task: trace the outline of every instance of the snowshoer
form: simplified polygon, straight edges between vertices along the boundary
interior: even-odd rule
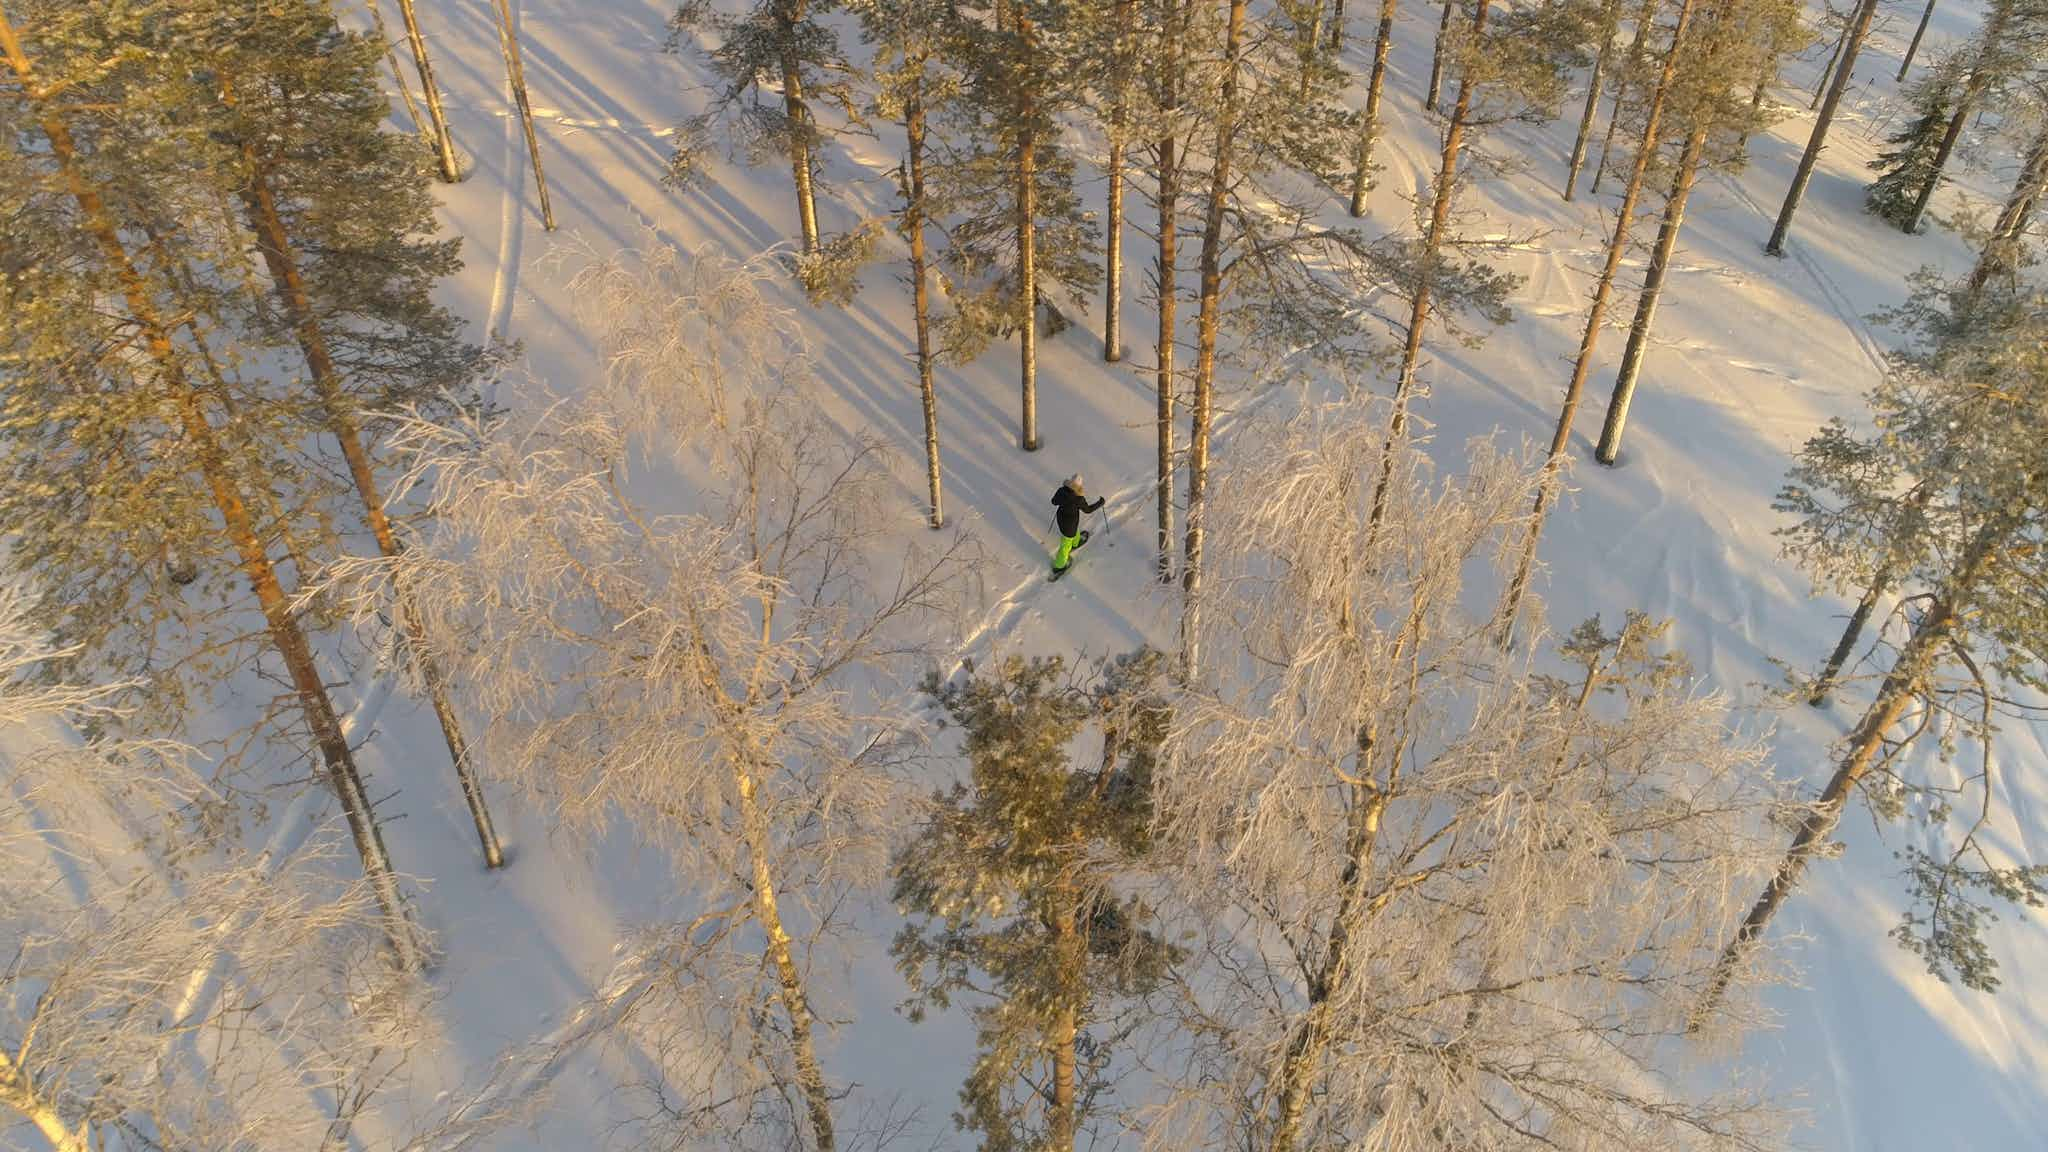
[[[1056,510],[1055,523],[1061,542],[1052,560],[1052,579],[1058,579],[1070,566],[1072,554],[1086,543],[1091,534],[1080,529],[1080,518],[1083,513],[1093,513],[1103,506],[1104,498],[1088,503],[1082,476],[1078,472],[1067,479],[1054,494],[1051,501]]]

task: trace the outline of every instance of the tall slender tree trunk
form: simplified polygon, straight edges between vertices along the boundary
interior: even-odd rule
[[[1818,108],[1826,92],[1830,89],[1832,80],[1837,74],[1836,67],[1841,58],[1844,47],[1851,34],[1851,25],[1845,24],[1834,43],[1829,57],[1817,82],[1809,102],[1810,112]]]
[[[522,124],[532,166],[545,231],[554,231],[555,223],[523,70],[523,62],[509,0],[496,0],[502,54],[507,71],[507,78]]]
[[[804,0],[781,0],[776,9],[779,38],[779,63],[781,68],[784,105],[790,133],[789,148],[804,255],[816,255],[820,247],[813,186],[812,121],[804,93],[800,62],[795,43],[796,31],[805,18]]]
[[[150,360],[155,364],[169,408],[194,453],[222,523],[223,532],[255,594],[273,644],[285,664],[384,919],[387,936],[402,967],[415,972],[422,963],[396,879],[360,775],[308,643],[292,611],[198,397],[187,380],[168,327],[158,313],[141,273],[131,260],[100,193],[81,170],[70,128],[59,112],[43,104],[42,89],[11,23],[0,13],[0,49],[38,110],[39,124],[84,225],[114,277]]]
[[[1439,98],[1448,37],[1454,16],[1456,0],[1444,0],[1434,45],[1431,70],[1422,106],[1426,110],[1434,110],[1437,106]]]
[[[1317,1075],[1317,1068],[1329,1038],[1328,1019],[1332,994],[1345,978],[1349,957],[1350,927],[1371,877],[1370,860],[1387,797],[1376,789],[1363,799],[1354,801],[1339,903],[1327,931],[1324,954],[1309,984],[1305,1011],[1291,1033],[1277,1080],[1276,1106],[1270,1152],[1295,1152],[1300,1142],[1301,1125]]]
[[[1297,5],[1305,4],[1308,10],[1296,12],[1296,47],[1299,69],[1297,84],[1297,100],[1305,103],[1309,100],[1313,84],[1313,77],[1323,38],[1324,0],[1296,0]]]
[[[1604,8],[1600,30],[1601,39],[1589,79],[1587,95],[1572,150],[1569,157],[1567,175],[1563,191],[1563,200],[1572,201],[1580,170],[1585,156],[1602,89],[1602,80],[1614,46],[1620,12],[1620,0],[1608,0]]]
[[[1444,140],[1428,226],[1425,231],[1391,417],[1382,464],[1373,499],[1370,524],[1376,527],[1382,521],[1392,477],[1396,445],[1405,433],[1409,403],[1429,315],[1436,262],[1440,257],[1457,185],[1457,170],[1470,111],[1473,86],[1469,69],[1460,80],[1458,94]],[[1491,8],[1491,0],[1474,0],[1471,37],[1477,42],[1484,30]]]
[[[93,1152],[100,1145],[89,1123],[81,1120],[75,1127],[65,1121],[54,1104],[38,1095],[26,1070],[20,1067],[4,1048],[0,1048],[0,1105],[21,1114],[35,1127],[54,1152]]]
[[[366,448],[304,280],[299,260],[277,206],[271,169],[250,141],[244,140],[241,149],[248,176],[240,192],[249,226],[308,366],[331,433],[336,438],[381,555],[396,558],[402,550],[393,532]],[[421,677],[442,730],[488,868],[500,868],[505,861],[449,690],[446,676],[426,648],[414,605],[405,600],[398,605],[400,633]],[[224,97],[232,104],[232,88],[223,82]]]
[[[443,180],[452,183],[461,179],[461,172],[425,41],[418,22],[414,0],[397,0],[422,88],[422,96],[427,106],[434,136]]]
[[[1615,281],[1625,254],[1647,168],[1659,145],[1663,109],[1675,76],[1696,0],[1681,0],[1671,41],[1646,111],[1644,124],[1602,268],[1591,301],[1573,369],[1549,447],[1547,459],[1504,608],[1501,639],[1503,647],[1510,643],[1550,504],[1554,501],[1576,414],[1593,361]]]
[[[1648,33],[1654,22],[1659,0],[1643,0],[1636,12],[1626,67],[1615,83],[1607,130],[1604,137],[1599,164],[1595,167],[1590,191],[1597,195],[1609,166],[1609,157],[1621,119],[1622,108],[1633,77],[1639,75],[1646,48]]]
[[[376,36],[383,45],[386,59],[404,106],[416,132],[430,148],[437,147],[437,142],[434,127],[421,112],[404,75],[377,0],[367,0]]]
[[[1213,418],[1213,387],[1221,303],[1223,236],[1235,139],[1243,37],[1247,0],[1231,0],[1228,11],[1212,166],[1199,261],[1197,348],[1188,468],[1188,512],[1183,563],[1182,668],[1191,676],[1199,658],[1198,638],[1209,455]]]
[[[1909,42],[1896,77],[1896,81],[1903,82],[1911,67],[1935,9],[1937,0],[1928,0],[1914,33]]]
[[[1157,198],[1158,218],[1156,269],[1157,290],[1156,383],[1156,442],[1157,576],[1162,583],[1172,581],[1174,572],[1175,367],[1178,291],[1177,287],[1178,205],[1181,173],[1179,167],[1179,99],[1183,76],[1185,19],[1193,0],[1161,0],[1160,98],[1163,127],[1158,144]]]
[[[1329,23],[1329,35],[1328,48],[1333,57],[1342,51],[1345,29],[1345,0],[1333,0],[1331,19]]]
[[[1381,0],[1373,61],[1369,77],[1364,111],[1358,134],[1349,208],[1350,215],[1356,219],[1366,213],[1366,198],[1371,186],[1371,172],[1373,151],[1380,131],[1380,107],[1396,11],[1397,0]]]
[[[1050,1108],[1046,1123],[1048,1152],[1074,1152],[1078,1125],[1076,1078],[1079,1007],[1076,1002],[1081,976],[1080,968],[1084,951],[1078,928],[1078,895],[1071,891],[1071,883],[1061,883],[1061,905],[1053,918],[1054,945],[1058,955],[1061,974],[1068,982],[1055,1015],[1050,1036],[1053,1058]]]
[[[1849,736],[1836,771],[1802,820],[1781,863],[1719,959],[1699,1014],[1711,1010],[1801,877],[1803,871],[1837,825],[1851,792],[1881,757],[1889,730],[1902,718],[1936,664],[1940,648],[1949,641],[1958,619],[1955,609],[1960,598],[1969,595],[2017,527],[2017,519],[2008,515],[1993,518],[1977,529],[1942,590],[1932,599],[1895,661],[1877,695]]]
[[[1020,445],[1025,452],[1035,452],[1041,447],[1036,424],[1037,292],[1037,269],[1035,256],[1036,186],[1036,110],[1029,84],[1023,81],[1030,73],[1034,51],[1032,22],[1020,12],[1013,16],[1018,37],[1022,64],[1018,71],[1016,88],[1019,102],[1015,182],[1019,291],[1021,299],[1020,346],[1020,386],[1021,390]]]
[[[1109,144],[1105,255],[1104,337],[1103,359],[1112,363],[1121,361],[1122,245],[1124,189],[1127,145],[1128,97],[1128,71],[1131,67],[1130,48],[1136,0],[1115,0],[1115,56],[1118,70],[1110,111],[1108,129]]]
[[[1825,142],[1830,126],[1853,75],[1856,62],[1877,6],[1877,0],[1862,0],[1845,32],[1841,59],[1827,93],[1765,249],[1771,255],[1781,256],[1793,220]]]
[[[1995,275],[2008,274],[2019,265],[2019,248],[2032,213],[2044,190],[2048,190],[2048,127],[2044,127],[2031,144],[2011,192],[1983,245],[1966,283],[1966,291],[1973,301]]]
[[[1749,119],[1744,122],[1737,143],[1738,149],[1746,156],[1746,147],[1755,126],[1759,121],[1761,107],[1769,87],[1777,78],[1779,64],[1777,46],[1774,40],[1767,53],[1767,58],[1760,70],[1748,104]]]
[[[2002,35],[2015,7],[2015,0],[1995,0],[1980,33],[1980,42],[1961,96],[1953,112],[1926,179],[1917,196],[1904,230],[1910,234],[1918,230],[1919,222],[1943,178],[1944,170],[1965,125],[1991,84],[1991,54],[2004,48]]]
[[[1888,589],[1892,578],[1891,569],[1887,566],[1879,571],[1860,598],[1848,621],[1843,633],[1827,660],[1806,701],[1815,708],[1825,705],[1877,604]]]
[[[922,100],[921,80],[913,78],[903,106],[907,140],[906,204],[901,225],[910,245],[917,363],[923,413],[929,499],[929,523],[934,530],[945,525],[942,504],[939,439],[932,350],[930,340],[928,269],[924,231],[927,200],[924,185],[924,150],[926,138],[926,115]],[[912,63],[914,77],[922,72],[922,58]]]
[[[752,771],[744,767],[735,770],[735,783],[741,811],[742,827],[751,866],[753,915],[765,938],[765,950],[778,984],[779,998],[788,1021],[798,1089],[812,1127],[816,1152],[833,1152],[836,1146],[830,1093],[815,1050],[813,1011],[809,1004],[803,975],[794,958],[792,943],[780,913],[776,882],[770,862],[772,839],[757,797],[757,781]]]
[[[1688,136],[1674,176],[1674,181],[1640,296],[1595,455],[1600,464],[1615,464],[1649,338],[1689,196],[1695,182],[1708,130],[1699,126]]]

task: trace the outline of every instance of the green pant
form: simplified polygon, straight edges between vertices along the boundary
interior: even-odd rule
[[[1060,545],[1052,561],[1052,567],[1054,571],[1065,571],[1069,566],[1073,550],[1079,546],[1081,538],[1078,534],[1073,536],[1062,536]]]

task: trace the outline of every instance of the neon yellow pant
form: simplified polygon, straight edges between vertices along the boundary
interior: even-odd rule
[[[1063,571],[1069,566],[1073,550],[1079,546],[1081,538],[1078,534],[1074,536],[1062,536],[1060,545],[1052,561],[1052,567],[1054,571]]]

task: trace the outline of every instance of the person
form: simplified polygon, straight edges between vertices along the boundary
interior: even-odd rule
[[[1052,575],[1055,580],[1069,568],[1073,552],[1085,544],[1090,535],[1080,529],[1080,518],[1083,513],[1092,513],[1103,507],[1103,498],[1088,503],[1082,476],[1078,472],[1065,481],[1055,492],[1051,501],[1056,510],[1056,526],[1061,542],[1052,560]]]

